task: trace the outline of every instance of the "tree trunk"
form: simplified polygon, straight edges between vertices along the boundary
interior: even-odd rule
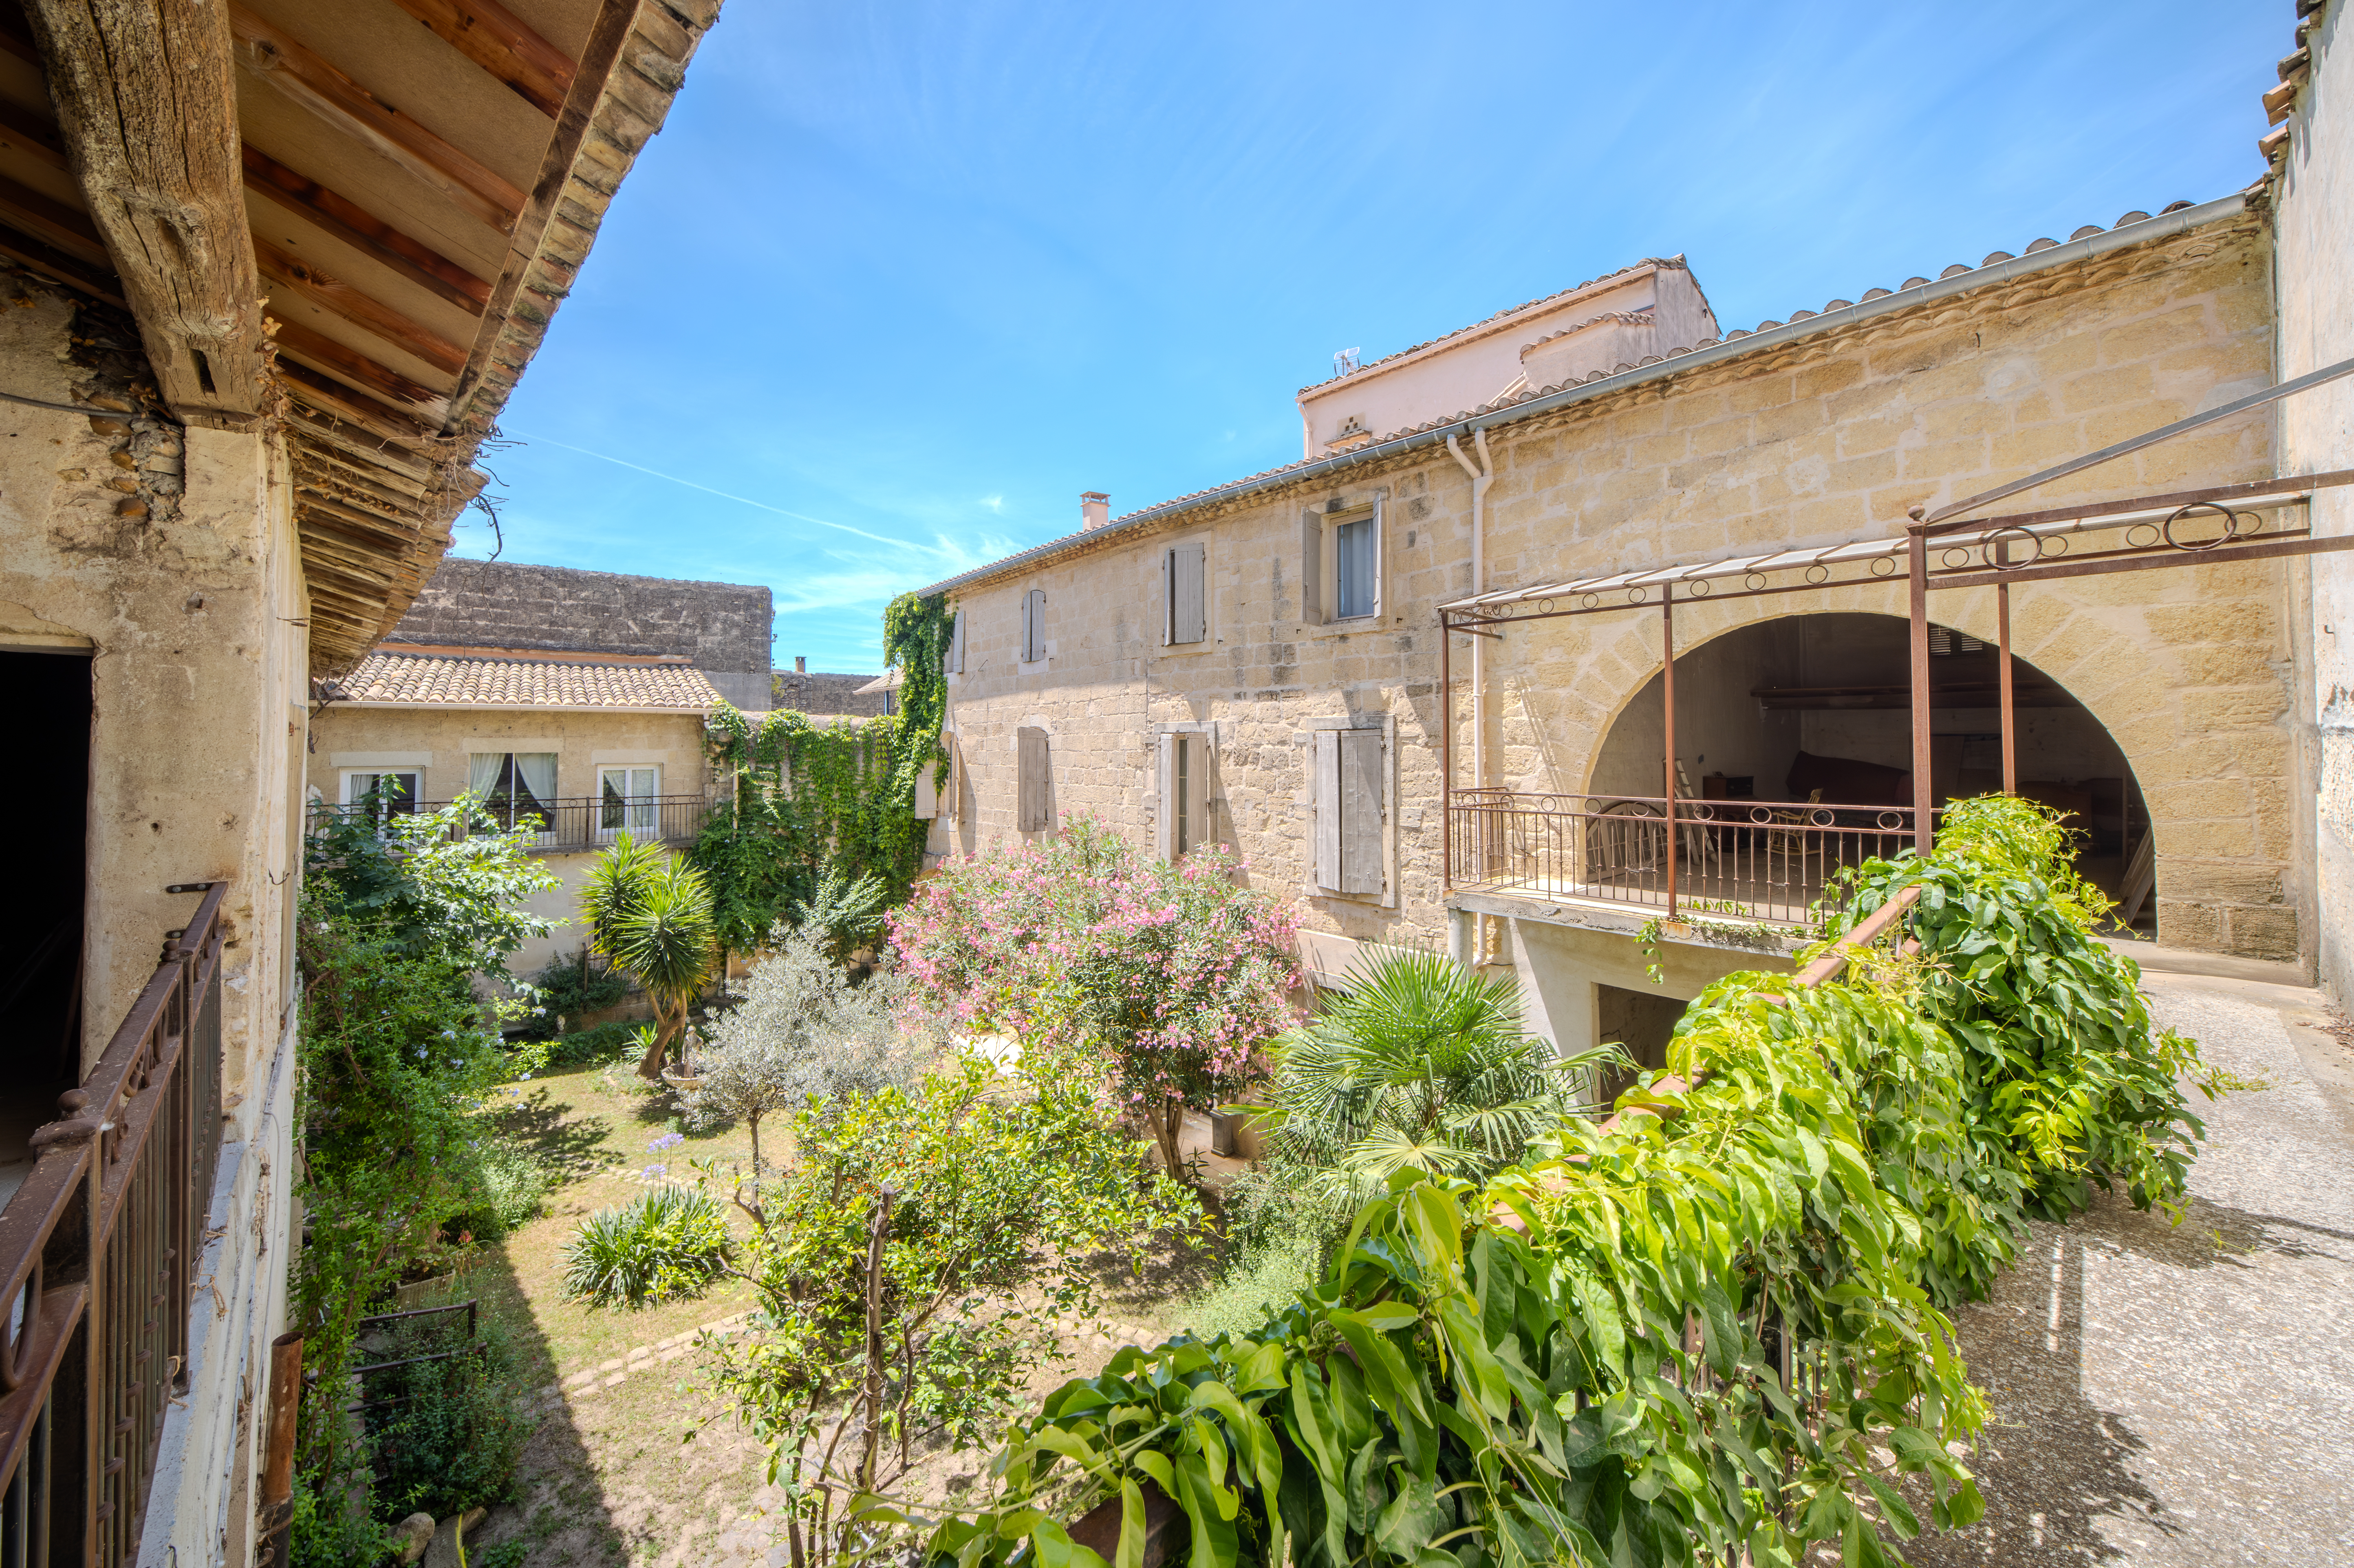
[[[641,1076],[652,1082],[659,1082],[672,1040],[683,1030],[686,1007],[684,1002],[679,1004],[677,1018],[673,1019],[661,996],[652,998],[656,1014],[656,1033],[653,1040],[642,1058],[637,1069]]]
[[[1148,1125],[1161,1156],[1165,1170],[1173,1179],[1185,1180],[1185,1175],[1180,1162],[1179,1146],[1183,1122],[1183,1102],[1179,1099],[1171,1099],[1147,1110]]]

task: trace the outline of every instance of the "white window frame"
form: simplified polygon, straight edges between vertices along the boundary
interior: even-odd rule
[[[422,801],[426,768],[420,766],[387,766],[341,769],[341,805],[356,805],[369,788],[357,783],[362,779],[372,780],[387,775],[409,776],[414,779],[413,793],[408,797],[412,807]]]
[[[1299,565],[1302,587],[1301,624],[1324,628],[1336,634],[1372,630],[1384,623],[1394,603],[1387,583],[1391,554],[1387,537],[1386,487],[1351,500],[1344,497],[1301,512],[1302,542]],[[1372,609],[1344,618],[1339,614],[1338,530],[1346,524],[1371,522],[1375,553],[1373,578],[1374,601]]]
[[[1399,907],[1396,718],[1385,713],[1378,717],[1346,715],[1310,719],[1299,736],[1304,746],[1305,795],[1309,819],[1308,862],[1302,894],[1309,897],[1367,903],[1392,909]],[[1380,819],[1376,832],[1381,867],[1378,891],[1346,891],[1325,881],[1320,846],[1329,829],[1337,842],[1344,841],[1337,817],[1328,821],[1328,814],[1340,810],[1338,768],[1328,780],[1323,736],[1340,732],[1377,733],[1380,736]]]
[[[1155,762],[1154,831],[1156,857],[1173,863],[1203,844],[1219,842],[1215,819],[1224,799],[1211,791],[1211,782],[1218,740],[1215,723],[1177,723],[1152,726]],[[1182,763],[1192,809],[1180,814],[1176,795]]]
[[[1218,641],[1216,598],[1213,588],[1216,563],[1212,535],[1206,532],[1164,540],[1155,561],[1156,590],[1160,609],[1160,645],[1163,654],[1179,657],[1196,655],[1214,648]],[[1200,550],[1202,569],[1202,621],[1199,640],[1183,641],[1176,641],[1177,588],[1176,563],[1180,551]]]
[[[595,815],[593,837],[599,843],[611,843],[624,830],[639,842],[660,842],[661,834],[662,764],[656,763],[601,763],[595,765],[596,785],[591,810]],[[610,826],[606,823],[605,791],[608,774],[623,772],[623,822]],[[641,796],[632,791],[625,777],[635,772],[652,772],[654,785],[650,794]]]

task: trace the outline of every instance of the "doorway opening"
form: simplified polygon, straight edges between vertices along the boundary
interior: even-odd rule
[[[15,847],[23,873],[20,894],[0,906],[0,1022],[6,1029],[7,1073],[0,1093],[0,1203],[16,1192],[30,1171],[29,1136],[37,1127],[58,1118],[57,1097],[80,1081],[90,745],[92,711],[90,657],[86,653],[0,650],[0,678],[13,695],[27,762],[13,794],[27,831]]]

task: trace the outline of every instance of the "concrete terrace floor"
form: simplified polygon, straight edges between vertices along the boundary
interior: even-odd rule
[[[2007,1568],[2174,1568],[2354,1563],[2354,1033],[2331,1034],[2332,1017],[2319,992],[2228,974],[2146,974],[2156,1016],[2198,1039],[2209,1062],[2274,1086],[2203,1107],[2210,1139],[2190,1176],[2191,1205],[2179,1226],[2110,1199],[2066,1227],[2039,1226],[1989,1301],[1957,1315],[1963,1351],[1994,1413],[1976,1463],[1988,1516],[1967,1531],[1925,1535],[1899,1548],[1916,1568],[2000,1564]]]

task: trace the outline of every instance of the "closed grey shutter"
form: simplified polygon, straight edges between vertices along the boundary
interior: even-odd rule
[[[1028,832],[1043,831],[1050,825],[1048,739],[1045,731],[1026,726],[1018,731],[1018,832]]]
[[[1172,589],[1171,641],[1182,644],[1199,644],[1206,639],[1204,549],[1201,544],[1178,546],[1167,553]]]
[[[1320,886],[1337,889],[1341,885],[1341,825],[1340,783],[1340,731],[1323,730],[1315,733],[1311,792],[1315,849],[1315,883]]]
[[[1045,594],[1042,588],[1034,588],[1027,594],[1026,602],[1024,660],[1033,662],[1041,662],[1046,658],[1044,630]]]
[[[1336,885],[1344,893],[1380,895],[1384,890],[1382,843],[1383,791],[1383,731],[1364,728],[1338,732],[1339,818],[1341,879]]]
[[[1157,858],[1166,861],[1173,857],[1176,835],[1173,819],[1175,807],[1174,788],[1174,748],[1180,737],[1164,733],[1157,737],[1155,850]]]
[[[961,673],[964,668],[965,611],[960,609],[955,612],[945,663],[946,673]]]
[[[1321,591],[1321,566],[1323,524],[1321,515],[1312,511],[1302,514],[1301,578],[1302,620],[1319,625],[1325,620]]]

